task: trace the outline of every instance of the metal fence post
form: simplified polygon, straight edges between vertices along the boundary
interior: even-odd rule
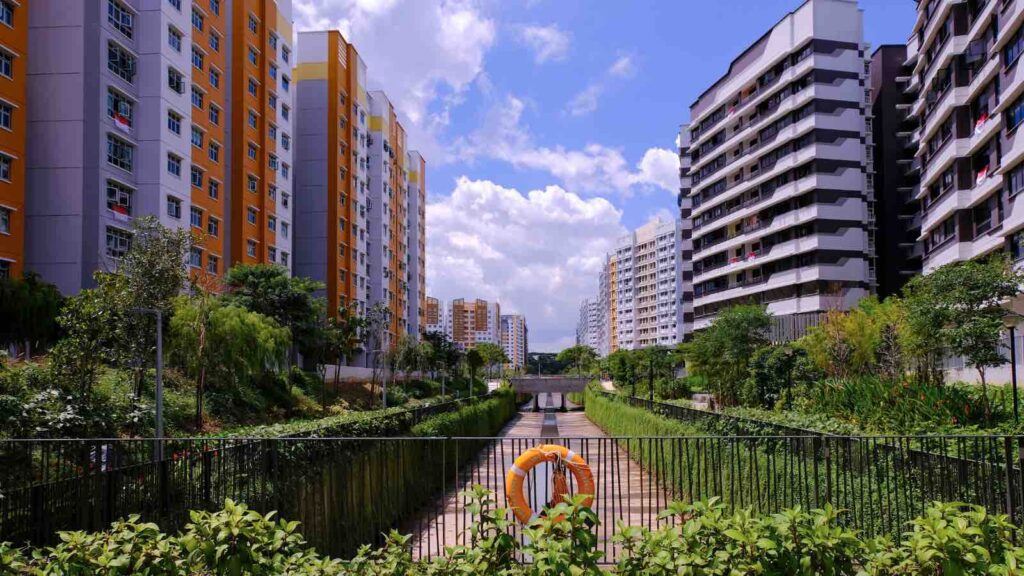
[[[1005,486],[1006,514],[1012,521],[1015,517],[1014,503],[1013,474],[1013,463],[1011,438],[1008,436],[1004,436],[1004,470]],[[1016,535],[1014,535],[1014,541],[1016,541]]]
[[[205,446],[202,456],[202,495],[204,506],[208,509],[213,509],[212,490],[212,452]]]
[[[823,437],[819,437],[819,441],[824,445],[823,452],[823,456],[825,460],[826,488],[826,502],[831,503],[832,501],[832,476],[831,472],[832,468],[831,455],[831,447],[829,442]]]

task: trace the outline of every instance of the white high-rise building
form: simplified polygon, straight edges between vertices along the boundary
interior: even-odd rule
[[[867,46],[863,41],[862,14],[855,0],[807,0],[736,58],[727,73],[706,90],[690,107],[689,140],[681,142],[689,156],[688,193],[692,220],[695,330],[707,327],[721,310],[742,303],[764,304],[777,319],[776,338],[796,338],[830,309],[848,309],[874,289],[874,239],[873,157]]]
[[[501,344],[509,361],[504,367],[510,370],[521,370],[526,368],[528,349],[528,331],[525,316],[518,314],[501,315]]]
[[[583,346],[588,346],[597,351],[601,340],[602,318],[602,313],[599,299],[588,298],[581,303],[577,325],[576,344]]]

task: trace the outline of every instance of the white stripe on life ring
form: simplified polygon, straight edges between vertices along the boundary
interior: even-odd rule
[[[565,459],[568,462],[572,462],[576,454],[573,450],[568,450]]]
[[[526,478],[526,472],[517,466],[518,465],[513,464],[510,469],[510,471],[518,476]]]

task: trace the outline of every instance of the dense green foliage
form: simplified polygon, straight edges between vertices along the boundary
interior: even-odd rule
[[[565,349],[559,352],[556,358],[558,361],[572,367],[572,370],[578,375],[582,375],[591,371],[594,366],[597,356],[596,352],[589,346],[581,345],[577,345]]]
[[[391,531],[381,548],[363,546],[351,560],[330,559],[307,545],[296,523],[277,519],[273,513],[262,515],[230,500],[217,512],[193,512],[191,521],[179,535],[164,534],[156,524],[140,523],[136,517],[114,523],[108,531],[94,533],[62,533],[60,545],[26,552],[0,543],[0,574],[34,576],[110,575],[187,576],[204,575],[439,576],[473,575],[520,576],[595,575],[606,573],[600,566],[603,554],[595,549],[597,516],[574,496],[551,508],[524,528],[525,544],[512,536],[510,513],[496,507],[492,494],[478,486],[462,494],[471,515],[467,544],[447,548],[444,555],[431,561],[413,561],[408,537]],[[842,525],[844,513],[828,507],[810,510],[795,508],[763,517],[744,509],[730,513],[718,499],[689,504],[673,503],[660,515],[666,521],[656,530],[619,524],[613,539],[622,550],[610,573],[626,576],[736,576],[754,574],[777,576],[968,576],[1021,574],[1024,550],[1014,542],[1022,536],[1006,517],[989,515],[982,509],[954,503],[932,503],[898,543],[883,539],[866,539]]]
[[[413,427],[410,435],[425,437],[483,437],[496,435],[517,413],[513,392],[510,388],[504,387],[482,402],[468,405],[458,410],[433,417]]]
[[[767,335],[771,320],[763,307],[755,305],[741,305],[729,308],[721,312],[708,328],[695,335],[687,350],[687,363],[691,373],[704,378],[708,388],[722,405],[734,405],[740,402],[743,384],[748,377],[750,362],[757,350],[768,344]]]
[[[38,275],[29,272],[22,278],[0,278],[0,350],[12,346],[20,346],[26,359],[30,358],[33,350],[40,351],[57,339],[58,327],[56,320],[62,305],[62,297],[54,285],[41,281]]]

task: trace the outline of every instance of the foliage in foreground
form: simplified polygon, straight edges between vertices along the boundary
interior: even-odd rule
[[[175,575],[238,574],[455,576],[469,574],[528,576],[565,574],[594,575],[603,573],[595,533],[598,517],[576,497],[569,497],[524,528],[525,544],[511,535],[511,514],[495,506],[492,493],[478,486],[462,494],[473,519],[467,530],[467,544],[447,548],[443,556],[430,561],[412,561],[410,538],[392,531],[381,548],[362,547],[354,559],[345,561],[327,557],[310,548],[298,530],[298,523],[275,519],[273,512],[264,516],[230,500],[218,512],[195,512],[182,534],[166,535],[155,524],[139,522],[135,517],[113,523],[111,529],[100,533],[61,532],[59,545],[27,552],[0,543],[0,575],[68,576],[82,574],[171,576]],[[730,512],[717,498],[692,504],[673,503],[659,516],[666,522],[655,530],[618,524],[613,540],[622,550],[613,573],[631,576],[691,575],[698,576],[768,575],[885,576],[922,575],[1022,575],[1023,549],[1012,543],[1023,534],[1003,516],[990,515],[982,508],[956,503],[933,503],[913,522],[901,542],[861,538],[856,531],[842,527],[843,513],[828,507],[808,511],[797,508],[762,517],[745,510]]]

